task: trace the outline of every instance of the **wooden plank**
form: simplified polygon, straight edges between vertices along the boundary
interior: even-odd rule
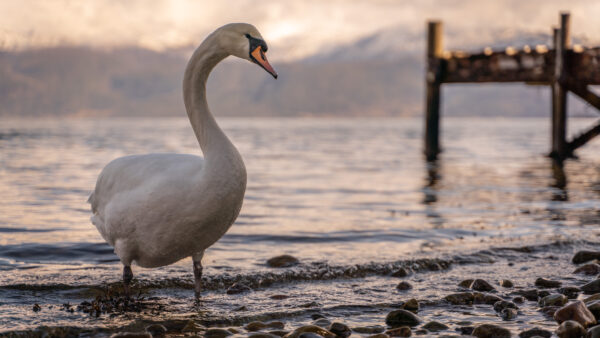
[[[585,84],[578,83],[578,81],[570,77],[569,78],[566,83],[567,88],[572,92],[591,105],[597,109],[600,114],[600,97],[588,89],[590,88]]]
[[[434,161],[440,152],[439,134],[440,130],[439,126],[440,112],[440,81],[442,69],[440,59],[442,55],[442,23],[438,21],[433,21],[428,23],[427,59],[426,90],[425,137],[425,155],[428,161]]]
[[[566,137],[567,119],[567,90],[562,84],[565,80],[566,75],[565,68],[565,61],[564,57],[570,41],[569,32],[570,17],[568,13],[561,13],[560,20],[561,24],[559,29],[554,31],[555,55],[555,59],[554,76],[552,82],[552,110],[551,149],[551,156],[559,160],[565,159],[568,154]]]
[[[574,150],[584,145],[592,139],[597,136],[600,135],[600,122],[596,124],[596,125],[580,135],[576,137],[570,142],[568,144],[568,148],[569,154],[572,154]]]

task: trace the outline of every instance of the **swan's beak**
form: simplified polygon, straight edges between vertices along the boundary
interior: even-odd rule
[[[269,73],[276,79],[277,79],[278,75],[271,65],[269,63],[265,55],[260,46],[258,46],[250,53],[252,60],[264,69]]]

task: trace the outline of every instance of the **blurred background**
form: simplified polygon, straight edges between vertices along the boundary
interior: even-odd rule
[[[432,18],[444,21],[444,45],[453,50],[479,51],[486,46],[496,47],[551,44],[551,27],[557,24],[559,11],[570,11],[573,18],[572,30],[574,42],[585,46],[599,44],[600,2],[592,0],[557,1],[539,0],[526,1],[510,0],[483,2],[475,0],[447,1],[330,0],[276,1],[235,0],[224,2],[183,0],[127,1],[6,1],[0,1],[0,116],[185,116],[181,95],[181,84],[184,67],[194,48],[214,29],[229,22],[249,22],[259,28],[270,47],[268,55],[281,77],[274,82],[259,69],[233,59],[227,67],[218,67],[209,83],[209,101],[216,116],[420,116],[423,106],[425,34],[426,20]],[[520,85],[478,85],[474,86],[450,86],[444,100],[444,114],[457,115],[546,116],[549,110],[548,88],[533,88]],[[570,115],[594,114],[576,100],[571,100]]]

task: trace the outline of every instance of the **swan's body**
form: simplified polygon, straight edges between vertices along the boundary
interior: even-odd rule
[[[92,221],[102,236],[114,249],[124,266],[124,279],[127,293],[132,276],[130,265],[134,262],[143,267],[157,267],[171,264],[188,256],[193,256],[196,281],[196,296],[199,296],[202,267],[200,261],[205,250],[225,234],[237,217],[242,206],[246,185],[246,172],[242,157],[217,124],[209,110],[206,100],[206,81],[210,72],[216,64],[229,55],[233,55],[250,60],[260,65],[276,77],[275,73],[264,57],[266,46],[255,27],[245,24],[230,24],[220,28],[206,38],[192,56],[185,71],[183,88],[185,105],[191,123],[205,157],[179,154],[158,154],[136,155],[119,158],[109,163],[100,174],[94,191],[89,198],[93,211]]]

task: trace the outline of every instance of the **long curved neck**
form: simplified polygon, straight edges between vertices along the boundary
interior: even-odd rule
[[[188,116],[203,153],[207,160],[215,154],[221,151],[226,147],[232,147],[231,143],[217,124],[208,107],[206,96],[206,83],[209,75],[213,68],[221,61],[229,55],[219,48],[214,35],[210,35],[196,50],[192,56],[186,68],[183,82],[184,102]]]

